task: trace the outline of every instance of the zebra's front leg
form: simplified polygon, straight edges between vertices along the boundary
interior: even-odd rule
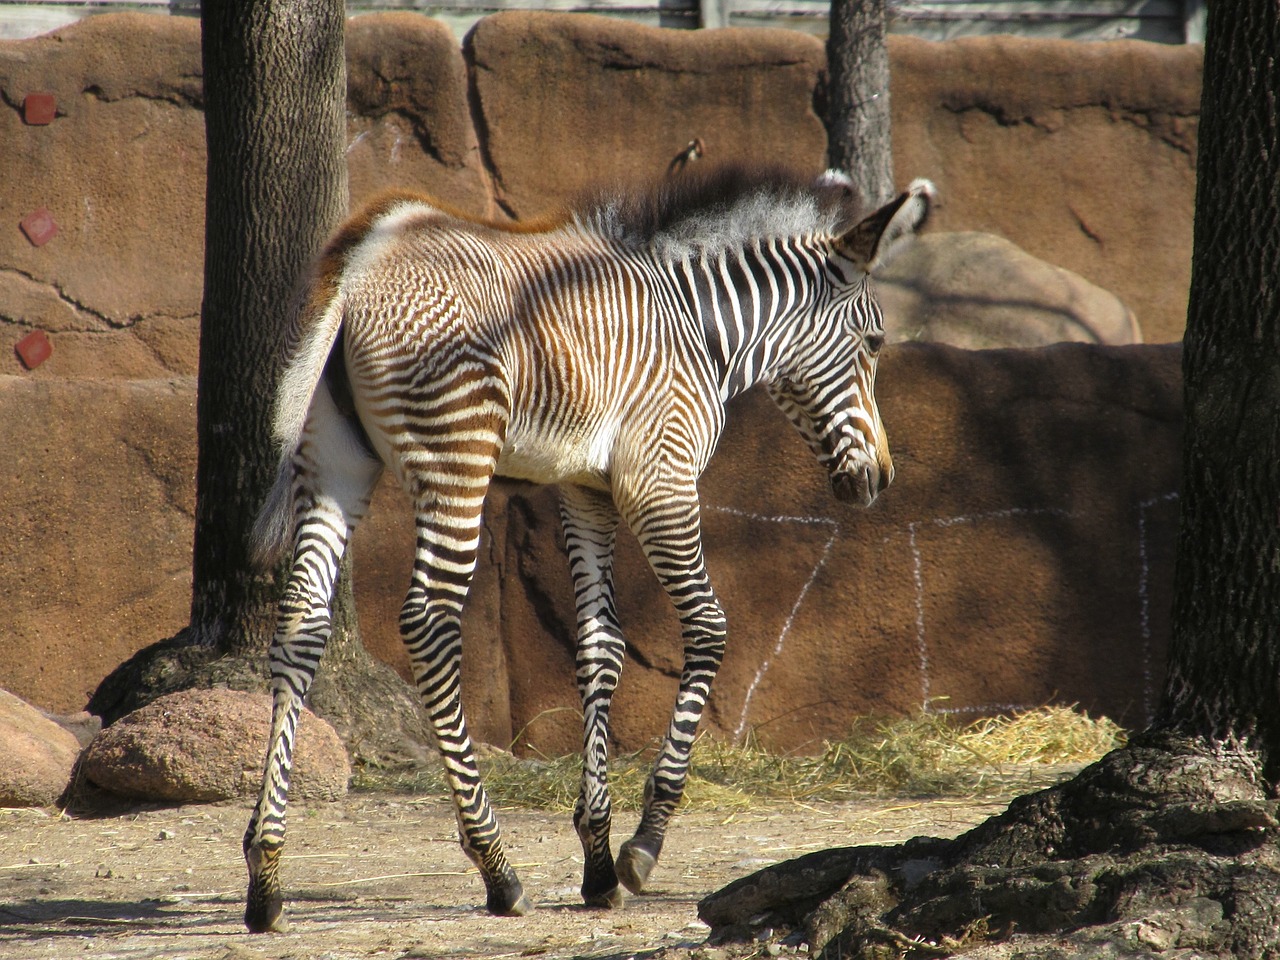
[[[261,792],[244,837],[243,847],[249,878],[244,923],[251,932],[284,932],[289,926],[284,916],[279,867],[285,836],[285,816],[297,722],[305,696],[313,680],[331,628],[330,603],[346,533],[345,523],[337,530],[334,517],[311,516],[300,526],[297,546],[287,588],[279,606],[279,618],[270,653],[272,716]]]
[[[453,517],[442,511],[434,517],[426,504],[419,504],[417,553],[411,587],[400,615],[401,637],[407,646],[418,689],[429,717],[441,756],[446,781],[451,788],[462,849],[479,870],[486,888],[486,908],[492,915],[520,917],[534,908],[504,852],[498,823],[484,790],[462,708],[460,689],[461,639],[461,613],[474,568],[479,537],[483,489],[473,498],[477,511],[474,516]]]
[[[607,769],[610,703],[620,677],[625,648],[616,612],[613,588],[613,552],[619,515],[608,495],[576,486],[562,489],[561,513],[574,587],[577,616],[576,678],[584,715],[582,780],[573,820],[584,851],[584,871],[581,895],[588,906],[619,907],[623,899],[610,846],[611,808]]]
[[[697,731],[713,682],[721,664],[725,648],[726,621],[707,574],[702,551],[696,491],[691,488],[678,500],[674,494],[670,502],[686,507],[684,511],[673,510],[668,503],[647,520],[632,523],[648,561],[680,615],[684,644],[684,664],[670,726],[645,787],[643,813],[635,835],[621,846],[617,860],[618,875],[625,887],[634,893],[642,892],[661,851],[668,824],[682,797]]]

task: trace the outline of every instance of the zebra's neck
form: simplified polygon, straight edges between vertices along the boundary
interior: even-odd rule
[[[678,286],[705,339],[722,400],[728,400],[772,375],[787,359],[795,336],[794,319],[798,310],[810,307],[820,288],[817,277],[822,269],[822,256],[810,246],[793,239],[769,239],[741,248],[732,248],[712,254],[682,259],[673,265]]]

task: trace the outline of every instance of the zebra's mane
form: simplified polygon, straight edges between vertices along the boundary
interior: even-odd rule
[[[855,222],[856,202],[847,179],[831,175],[806,178],[780,168],[749,168],[741,166],[723,166],[709,170],[689,169],[646,188],[598,189],[574,206],[573,221],[579,228],[668,257],[706,254],[759,239],[842,232]]]

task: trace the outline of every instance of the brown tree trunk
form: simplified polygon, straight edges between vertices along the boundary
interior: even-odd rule
[[[869,210],[888,202],[896,194],[892,158],[888,54],[885,39],[885,0],[832,0],[827,48],[828,73],[822,112],[828,134],[828,167],[849,172],[859,197]]]
[[[1280,732],[1276,704],[1280,659],[1280,156],[1280,4],[1275,0],[1210,5],[1201,118],[1192,288],[1184,349],[1185,453],[1173,629],[1167,685],[1158,722],[1066,784],[1015,800],[1006,812],[953,841],[919,837],[899,847],[863,847],[826,851],[749,876],[702,902],[699,915],[724,935],[767,923],[801,926],[817,954],[828,957],[1009,956],[1010,947],[983,944],[1016,938],[1019,957],[1108,956],[1280,957],[1280,804],[1276,803]]]
[[[345,214],[347,204],[345,18],[343,0],[205,0],[201,12],[207,154],[205,261],[197,409],[198,458],[191,617],[188,626],[175,637],[146,648],[105,679],[88,706],[108,723],[166,692],[215,684],[250,690],[266,690],[267,650],[274,628],[279,584],[250,563],[250,531],[275,475],[277,460],[270,429],[274,387],[281,363],[284,331],[310,262]],[[334,630],[312,702],[318,713],[329,716],[358,761],[396,763],[423,759],[430,738],[413,691],[363,649],[354,610],[350,554],[344,560],[335,601]]]

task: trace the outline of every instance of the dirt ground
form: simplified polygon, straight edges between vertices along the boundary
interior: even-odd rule
[[[238,804],[196,805],[73,818],[47,810],[0,810],[0,957],[39,960],[89,957],[95,960],[336,960],[462,957],[628,958],[660,950],[664,956],[722,957],[724,951],[703,949],[708,931],[695,915],[698,900],[734,879],[770,863],[829,846],[897,842],[917,834],[952,835],[1004,808],[1008,796],[983,800],[871,800],[853,803],[770,805],[750,809],[686,812],[675,821],[649,892],[616,911],[585,910],[579,900],[581,852],[568,815],[507,808],[500,813],[510,856],[539,909],[523,919],[494,919],[482,911],[483,887],[457,846],[452,809],[443,799],[355,793],[338,803],[291,806],[284,870],[290,933],[251,937],[241,925],[245,876],[240,847],[249,807]],[[629,834],[638,815],[622,813],[615,818],[615,843]],[[1024,791],[1015,781],[1008,795]]]

